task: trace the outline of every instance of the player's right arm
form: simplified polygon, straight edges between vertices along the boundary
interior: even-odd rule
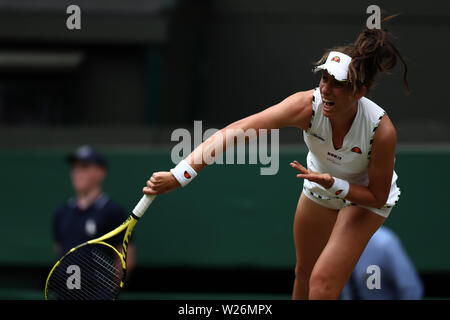
[[[197,173],[203,169],[207,164],[204,160],[207,151],[210,155],[210,150],[215,150],[219,149],[226,150],[227,134],[227,130],[241,129],[244,132],[249,129],[254,129],[258,135],[259,129],[277,129],[285,127],[297,127],[303,130],[307,130],[312,114],[312,99],[314,90],[309,90],[296,93],[288,97],[279,103],[255,114],[234,122],[217,132],[197,147],[185,160]],[[147,186],[142,191],[148,195],[153,195],[165,193],[177,188],[181,185],[170,172],[155,172],[147,182]]]

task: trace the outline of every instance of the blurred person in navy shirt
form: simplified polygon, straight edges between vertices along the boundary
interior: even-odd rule
[[[423,298],[423,284],[413,264],[410,260],[399,239],[394,232],[386,227],[382,226],[375,233],[372,237],[360,258],[349,280],[341,293],[340,299],[345,300],[419,300]],[[378,286],[374,284],[376,272],[379,272]]]
[[[126,213],[123,208],[108,197],[103,191],[102,185],[107,176],[107,161],[103,154],[90,146],[81,146],[73,153],[67,156],[66,160],[71,166],[71,180],[75,195],[58,208],[54,214],[53,227],[53,231],[55,250],[59,257],[63,255],[72,248],[80,244],[103,235],[119,226],[127,217]],[[134,245],[130,242],[127,252],[127,274],[132,270],[135,264],[135,250]],[[122,243],[124,232],[106,241],[115,247],[120,253],[122,250]]]

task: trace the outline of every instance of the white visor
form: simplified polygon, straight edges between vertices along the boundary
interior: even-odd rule
[[[349,56],[343,53],[335,51],[331,51],[329,54],[325,63],[316,67],[313,72],[317,72],[320,70],[325,70],[337,80],[340,81],[344,81],[348,79],[348,67],[351,62],[352,58]]]

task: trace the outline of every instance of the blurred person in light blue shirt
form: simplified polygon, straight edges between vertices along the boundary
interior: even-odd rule
[[[419,300],[423,298],[423,284],[415,268],[403,247],[397,235],[392,231],[386,227],[382,226],[373,236],[366,247],[357,264],[349,280],[341,293],[340,299],[345,300]],[[375,278],[377,271],[379,276],[378,284],[374,285]]]

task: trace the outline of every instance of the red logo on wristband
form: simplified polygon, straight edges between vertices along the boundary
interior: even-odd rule
[[[340,195],[338,194],[342,193],[343,190],[339,190],[335,192],[335,195]]]
[[[187,179],[191,179],[191,178],[190,174],[186,171],[184,171],[184,177]]]

